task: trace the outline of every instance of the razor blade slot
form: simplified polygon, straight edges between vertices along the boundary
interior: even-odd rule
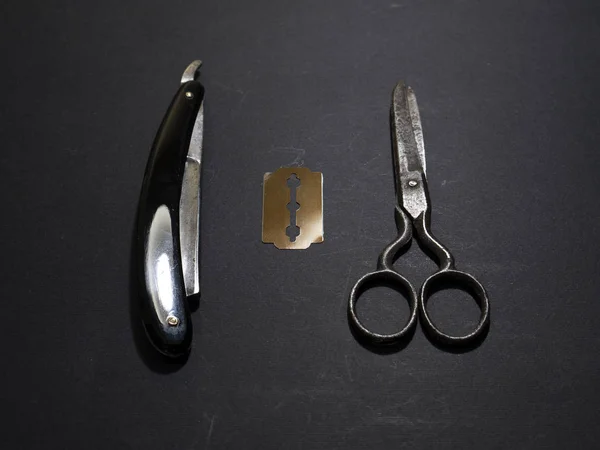
[[[297,196],[297,190],[301,183],[300,179],[298,178],[296,174],[292,174],[287,180],[286,184],[290,190],[290,202],[285,206],[289,210],[290,216],[290,225],[286,229],[286,234],[289,238],[291,242],[295,242],[297,237],[300,235],[300,227],[297,226],[297,212],[300,208],[300,204],[296,202]]]

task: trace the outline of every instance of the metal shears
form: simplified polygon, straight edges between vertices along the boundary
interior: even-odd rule
[[[183,356],[189,351],[192,339],[192,328],[188,300],[199,293],[199,232],[201,160],[203,147],[204,87],[198,80],[201,61],[194,61],[187,67],[182,76],[181,83],[165,115],[155,138],[146,167],[138,208],[137,223],[137,263],[142,312],[146,332],[153,345],[162,353],[171,357]]]
[[[490,321],[490,309],[488,296],[482,284],[472,275],[455,269],[454,258],[448,249],[434,237],[430,230],[431,208],[427,186],[425,154],[422,127],[416,97],[412,89],[400,81],[394,89],[391,112],[394,171],[397,203],[395,214],[398,235],[396,239],[383,249],[379,257],[376,271],[368,273],[358,280],[350,292],[348,311],[349,321],[358,338],[372,345],[396,345],[411,337],[416,327],[419,315],[423,329],[432,342],[443,347],[461,347],[475,345],[485,337]],[[367,329],[359,319],[356,310],[357,301],[364,291],[375,286],[391,287],[401,292],[407,299],[411,311],[405,327],[393,334],[380,334]],[[428,301],[434,293],[449,288],[456,288],[470,293],[480,308],[479,322],[470,333],[457,336],[444,333],[433,323],[427,309]],[[425,280],[418,292],[410,282],[392,267],[398,253],[407,248],[413,237],[413,230],[426,252],[431,254],[440,268]]]

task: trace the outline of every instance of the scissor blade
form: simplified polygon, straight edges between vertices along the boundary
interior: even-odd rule
[[[421,171],[424,175],[426,172],[423,132],[416,97],[412,88],[406,86],[404,82],[400,81],[396,86],[393,93],[392,111],[394,148],[394,155],[399,173],[404,173],[412,171]]]

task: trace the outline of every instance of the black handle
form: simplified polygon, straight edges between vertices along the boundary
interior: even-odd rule
[[[164,118],[155,138],[146,168],[138,209],[137,242],[138,271],[143,318],[148,336],[156,348],[162,353],[169,356],[179,356],[188,352],[191,344],[192,328],[182,270],[179,225],[179,211],[184,169],[194,124],[204,97],[204,88],[198,81],[188,81],[180,86]]]

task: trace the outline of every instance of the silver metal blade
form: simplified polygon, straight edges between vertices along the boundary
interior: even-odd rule
[[[412,88],[406,86],[404,82],[400,81],[396,86],[393,93],[392,112],[392,117],[394,133],[394,158],[398,174],[414,171],[419,171],[425,174],[426,170],[424,143],[422,128],[416,97]]]
[[[202,65],[202,61],[200,60],[196,60],[191,63],[188,66],[185,70],[182,76],[181,83],[182,84],[196,79],[197,74],[199,70]]]
[[[201,166],[203,142],[204,105],[202,102],[192,132],[185,165],[182,186],[179,209],[179,236],[180,240],[182,269],[186,295],[190,296],[198,293],[200,289],[199,282],[200,264],[199,257],[201,178]],[[199,69],[202,63],[198,60],[191,63],[185,71],[182,77],[182,83],[195,80],[198,75]]]

